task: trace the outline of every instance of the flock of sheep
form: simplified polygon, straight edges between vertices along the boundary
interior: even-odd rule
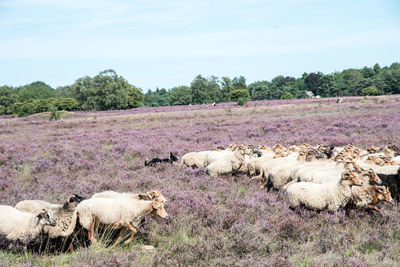
[[[400,151],[396,146],[389,144],[382,148],[372,146],[365,150],[351,144],[341,147],[319,145],[314,147],[308,144],[287,147],[277,144],[271,148],[263,145],[256,148],[251,145],[231,145],[225,149],[220,146],[209,151],[191,152],[184,155],[179,166],[184,165],[195,168],[204,167],[207,174],[213,177],[225,174],[240,172],[247,173],[255,179],[260,179],[263,188],[270,187],[284,191],[288,202],[291,208],[303,206],[309,209],[319,211],[324,210],[335,211],[343,207],[362,209],[371,209],[379,211],[377,204],[382,201],[393,202],[389,189],[380,185],[382,182],[378,174],[384,177],[391,174],[397,175],[400,164]]]
[[[35,240],[42,232],[46,238],[52,239],[72,237],[82,229],[86,230],[86,238],[93,243],[97,243],[97,239],[94,235],[96,226],[100,228],[105,226],[111,229],[120,229],[119,235],[114,242],[113,247],[117,245],[123,238],[130,237],[123,243],[127,244],[131,242],[138,228],[144,217],[151,214],[164,218],[168,217],[165,207],[167,200],[157,189],[143,194],[123,193],[112,191],[106,191],[95,194],[87,199],[76,194],[69,196],[63,205],[55,204],[40,200],[24,200],[16,204],[15,207],[4,205],[0,205],[0,232],[7,240],[14,241],[21,241],[24,245],[29,240]],[[73,250],[73,242],[71,242],[68,249]]]
[[[271,148],[263,145],[257,148],[251,145],[231,145],[226,148],[218,147],[209,151],[191,152],[183,155],[179,167],[183,165],[195,168],[204,167],[207,174],[213,177],[229,173],[244,172],[263,183],[262,188],[271,187],[285,192],[287,201],[292,209],[301,206],[318,211],[324,210],[335,211],[343,207],[378,210],[377,204],[383,201],[393,202],[390,191],[385,186],[381,186],[382,180],[378,175],[397,174],[400,163],[400,150],[395,146],[390,144],[382,148],[372,146],[365,150],[350,144],[342,147],[337,147],[321,145],[313,146],[306,144],[287,147],[277,144]],[[50,203],[40,200],[25,200],[17,203],[15,207],[0,204],[0,234],[10,241],[26,241],[27,237],[34,239],[44,233],[47,238],[76,238],[83,228],[87,240],[96,243],[95,230],[107,229],[118,229],[118,235],[112,245],[114,247],[124,239],[126,244],[131,242],[145,216],[151,214],[164,218],[168,217],[165,207],[167,200],[159,191],[153,190],[146,193],[122,193],[111,191],[97,193],[87,199],[75,194],[70,196],[63,205]],[[68,249],[73,250],[73,242],[71,242]]]

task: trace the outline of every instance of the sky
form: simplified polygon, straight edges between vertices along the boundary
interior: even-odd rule
[[[360,68],[377,64],[388,66],[394,62],[400,62],[400,1],[376,0],[327,0],[204,0],[200,1],[184,0],[159,1],[151,0],[66,0],[0,0],[0,85],[19,86],[42,80],[54,88],[73,84],[79,78],[86,76],[92,77],[107,69],[113,69],[130,83],[140,88],[145,92],[149,89],[164,88],[168,89],[182,85],[189,85],[197,75],[210,76],[246,77],[247,84],[261,80],[269,80],[278,75],[299,77],[304,73],[320,71],[326,74],[350,68]]]

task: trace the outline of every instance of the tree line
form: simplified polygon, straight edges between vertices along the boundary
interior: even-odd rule
[[[83,110],[88,111],[126,109],[144,106],[162,106],[228,102],[233,101],[242,104],[249,100],[259,100],[305,98],[312,96],[328,97],[396,94],[400,94],[400,64],[396,62],[387,67],[380,67],[377,63],[372,67],[365,67],[361,69],[348,69],[330,74],[324,74],[320,72],[312,73],[305,73],[299,78],[279,75],[270,81],[264,80],[246,84],[246,78],[242,76],[233,78],[212,76],[207,78],[200,75],[196,76],[189,86],[180,86],[169,89],[163,89],[149,90],[144,94],[140,88],[130,84],[113,70],[106,70],[93,77],[86,76],[78,79],[73,85],[59,87],[54,89],[45,83],[40,81],[18,87],[0,86],[0,115],[11,115],[26,116],[31,114],[53,110]]]

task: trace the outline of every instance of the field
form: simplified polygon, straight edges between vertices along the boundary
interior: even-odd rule
[[[13,253],[4,249],[0,251],[0,265],[46,266],[51,265],[94,266],[188,265],[205,266],[307,266],[392,266],[400,263],[400,221],[398,204],[384,204],[380,215],[360,211],[348,217],[343,210],[333,213],[300,210],[296,213],[289,209],[282,195],[278,192],[262,190],[256,182],[245,175],[226,175],[213,180],[200,169],[180,168],[166,163],[152,168],[144,167],[145,158],[166,157],[170,151],[180,156],[188,152],[206,150],[219,145],[237,144],[272,145],[278,142],[287,145],[304,143],[341,145],[351,143],[361,147],[391,143],[400,146],[400,95],[382,97],[360,98],[344,98],[344,103],[336,104],[334,99],[316,99],[250,102],[250,107],[240,107],[233,103],[220,104],[215,107],[188,106],[159,108],[141,108],[122,111],[65,113],[60,121],[50,122],[47,114],[39,114],[24,118],[0,118],[0,204],[14,205],[22,199],[41,199],[60,204],[69,194],[76,193],[88,197],[95,192],[107,190],[141,192],[158,189],[169,199],[167,210],[170,216],[169,220],[148,218],[132,244],[111,249],[101,244],[87,248],[81,248],[72,253],[54,253],[34,254]],[[144,245],[152,245],[154,249],[145,249]]]

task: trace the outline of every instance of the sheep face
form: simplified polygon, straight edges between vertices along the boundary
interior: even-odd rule
[[[234,151],[237,147],[237,145],[235,144],[231,144],[225,149],[229,151]]]
[[[153,202],[153,213],[157,216],[161,217],[162,218],[168,218],[169,216],[166,211],[164,207],[164,204],[156,200],[156,201]]]
[[[241,145],[238,147],[238,150],[244,155],[250,155],[251,151],[248,147],[249,146]]]
[[[274,158],[278,158],[285,157],[286,156],[285,152],[278,150],[276,151],[275,152]]]
[[[300,150],[299,153],[299,155],[297,159],[300,160],[304,160],[306,155],[306,151],[304,150]]]
[[[382,182],[378,175],[377,175],[373,169],[368,169],[370,170],[364,171],[361,174],[361,175],[364,179],[365,176],[365,180],[369,180],[370,184],[371,183],[381,184]]]
[[[361,186],[363,184],[359,177],[353,172],[346,172],[342,174],[342,180],[347,181],[353,186]]]
[[[380,148],[379,148],[375,146],[369,146],[371,147],[367,148],[367,152],[371,154],[376,153],[380,151]]]
[[[43,225],[56,226],[56,222],[52,217],[49,212],[44,209],[43,208],[43,212],[42,212],[37,215],[38,221],[39,224],[45,226]]]
[[[386,188],[382,186],[375,186],[375,191],[379,200],[381,201],[390,202],[388,203],[393,203],[393,199],[392,199],[390,191]]]
[[[274,145],[272,149],[274,152],[281,151],[285,151],[286,149],[283,145],[279,144],[275,144],[277,145]]]
[[[271,148],[265,145],[260,145],[259,148],[259,150],[262,150],[271,151]]]

